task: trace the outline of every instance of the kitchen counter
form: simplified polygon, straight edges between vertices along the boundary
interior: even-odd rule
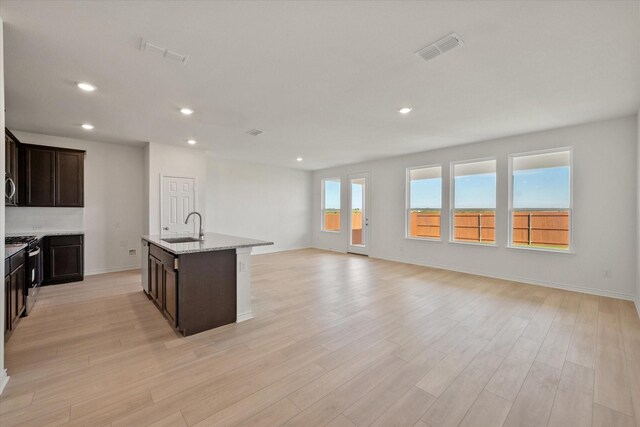
[[[155,235],[147,236],[149,235],[142,236],[142,239],[176,255],[226,250],[244,248],[249,248],[257,246],[262,246],[273,245],[273,242],[258,240],[234,236],[215,233],[205,233],[205,241],[178,243],[170,243],[163,241],[161,236]],[[193,237],[197,238],[197,235],[191,235],[185,236],[182,235],[178,236],[162,236],[165,237]]]
[[[7,232],[6,235],[7,237],[26,236],[34,236],[40,239],[46,236],[58,236],[86,234],[84,231],[76,230],[64,230],[44,231],[38,230],[36,231],[32,230],[30,231]]]
[[[183,335],[188,336],[230,323],[244,321],[252,318],[251,303],[251,251],[254,246],[272,245],[272,242],[214,233],[206,233],[203,241],[180,243],[171,243],[163,241],[161,236],[142,236],[143,252],[142,262],[143,276],[142,285],[149,298],[157,307],[173,328]],[[194,237],[184,235],[178,236],[164,236],[167,237]]]
[[[25,249],[27,246],[27,244],[8,244],[10,245],[5,245],[5,260]]]

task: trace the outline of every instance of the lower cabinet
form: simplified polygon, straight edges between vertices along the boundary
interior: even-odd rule
[[[26,284],[25,265],[25,252],[21,252],[12,256],[9,260],[5,260],[5,290],[4,294],[5,302],[4,306],[5,308],[5,339],[8,339],[10,335],[15,329],[25,309],[25,288]]]
[[[149,272],[149,296],[168,321],[172,324],[173,327],[177,327],[177,313],[178,309],[177,296],[178,286],[177,273],[175,269],[175,257],[172,255],[154,246],[150,246],[150,252],[148,264]]]
[[[43,241],[44,260],[43,264],[43,284],[58,284],[78,281],[82,281],[84,277],[84,236],[80,234],[78,235],[44,236]]]

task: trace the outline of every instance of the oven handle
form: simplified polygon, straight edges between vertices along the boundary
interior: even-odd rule
[[[32,252],[29,253],[29,257],[31,257],[35,256],[39,254],[41,250],[39,247],[36,251]]]
[[[16,187],[15,183],[12,178],[6,178],[5,183],[8,182],[11,186],[11,191],[10,195],[6,195],[5,193],[6,198],[12,199],[16,192]]]

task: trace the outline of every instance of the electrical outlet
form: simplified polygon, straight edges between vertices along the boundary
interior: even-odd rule
[[[605,269],[603,272],[603,277],[606,278],[611,278],[612,276],[612,271],[609,269]]]
[[[137,250],[135,249],[129,249],[129,256],[135,256],[137,254]]]
[[[243,261],[239,261],[239,272],[245,272],[246,270],[246,263]]]
[[[43,226],[41,225],[33,225],[33,230],[42,230],[43,228]]]

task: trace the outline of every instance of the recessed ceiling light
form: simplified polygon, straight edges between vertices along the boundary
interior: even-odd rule
[[[188,115],[186,116],[193,114],[194,111],[192,109],[188,108],[181,108],[180,111],[183,115]]]
[[[298,157],[295,159],[299,162],[300,162],[304,159],[302,157]]]
[[[403,114],[407,114],[412,111],[412,108],[410,107],[403,107],[398,110],[399,113]]]
[[[79,82],[78,84],[77,82],[77,87],[82,90],[88,92],[92,92],[96,90],[96,86],[86,82]]]
[[[81,125],[82,128],[86,130],[93,130],[94,128],[94,126],[88,123],[85,123]]]
[[[197,141],[193,139],[189,139],[188,141],[187,139],[188,144],[193,145],[197,143]]]

